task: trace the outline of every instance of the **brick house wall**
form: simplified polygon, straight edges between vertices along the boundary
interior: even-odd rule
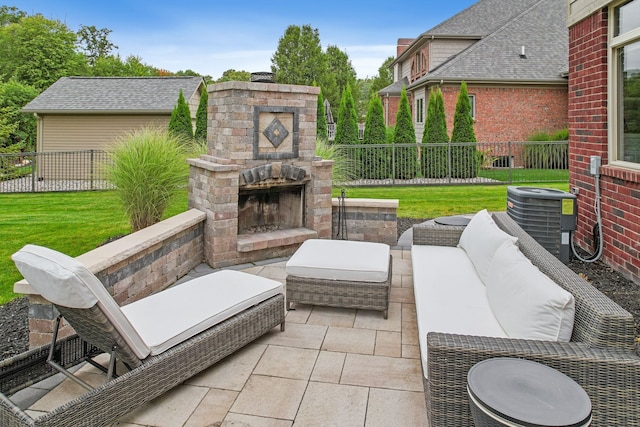
[[[476,111],[474,130],[478,142],[494,142],[525,141],[534,133],[538,131],[554,132],[567,127],[568,119],[567,108],[567,91],[566,87],[487,87],[468,85],[468,94],[475,95]],[[449,136],[451,135],[459,90],[459,86],[442,86]]]
[[[589,173],[590,155],[602,156],[602,167],[600,172],[601,206],[604,241],[603,260],[613,268],[636,282],[640,282],[640,173],[608,165],[608,125],[607,118],[608,80],[607,76],[608,44],[608,9],[602,9],[570,26],[569,31],[569,126],[570,133],[569,150],[570,186],[578,189],[578,226],[573,238],[577,246],[593,251],[592,228],[596,221],[593,205],[595,198],[595,179]]]

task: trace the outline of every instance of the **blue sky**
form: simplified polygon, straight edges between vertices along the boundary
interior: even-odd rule
[[[146,64],[172,71],[191,69],[201,74],[219,78],[225,70],[270,71],[272,53],[277,49],[279,39],[289,25],[309,25],[318,29],[322,46],[335,45],[348,54],[359,78],[376,75],[379,67],[388,56],[395,56],[397,38],[413,38],[474,3],[477,0],[465,0],[384,2],[336,1],[246,1],[229,0],[221,2],[194,0],[149,1],[135,0],[16,0],[4,3],[31,14],[40,13],[48,18],[62,21],[74,32],[84,25],[111,29],[110,39],[118,48],[117,52],[124,58],[132,54],[140,56]]]

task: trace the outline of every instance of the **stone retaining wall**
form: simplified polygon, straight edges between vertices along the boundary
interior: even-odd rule
[[[193,209],[97,248],[77,257],[84,265],[100,279],[119,305],[125,305],[168,287],[184,276],[204,259],[203,227],[206,216],[203,212]],[[50,343],[57,315],[57,310],[33,290],[26,281],[22,280],[13,287],[15,292],[27,295],[30,301],[29,316],[29,343],[32,348]],[[74,332],[66,323],[60,331],[59,338]]]
[[[346,222],[346,240],[364,241],[371,242],[384,243],[394,246],[397,244],[397,209],[399,204],[399,200],[366,199],[358,198],[348,199],[344,199],[344,218],[346,221],[340,221],[343,225]],[[336,239],[340,238],[339,220],[342,219],[339,207],[341,201],[337,198],[332,198],[332,238]]]

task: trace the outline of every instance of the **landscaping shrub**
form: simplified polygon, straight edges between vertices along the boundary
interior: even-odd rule
[[[354,179],[353,172],[354,168],[351,160],[338,146],[330,144],[326,138],[317,138],[316,143],[316,155],[325,160],[333,160],[334,162],[332,170],[332,186],[338,186],[349,180]]]
[[[190,111],[183,94],[182,89],[180,91],[177,103],[172,112],[168,127],[169,131],[181,137],[189,139],[193,138],[193,130]]]
[[[206,142],[207,138],[207,123],[208,93],[205,87],[202,93],[200,99],[197,111],[196,112],[196,127],[194,135],[194,138],[201,140]]]
[[[361,166],[361,177],[367,179],[384,179],[390,177],[390,158],[391,154],[388,147],[367,147],[362,151]],[[374,94],[370,100],[365,124],[363,144],[385,144],[386,140],[386,127],[384,121],[384,113],[381,98]]]
[[[568,129],[563,129],[552,133],[541,131],[536,132],[528,138],[529,143],[525,144],[523,156],[525,167],[539,169],[568,169],[568,145],[555,142],[568,140]]]
[[[160,221],[164,211],[174,197],[188,185],[189,167],[185,159],[195,157],[206,151],[206,146],[184,138],[175,133],[153,128],[143,128],[123,135],[109,151],[110,162],[106,167],[108,180],[113,184],[134,232]]]
[[[395,158],[395,179],[411,179],[416,177],[417,167],[417,150],[415,132],[413,125],[406,89],[403,87],[396,119],[396,123],[393,141]],[[413,146],[407,146],[397,147],[398,144],[413,144]]]
[[[433,88],[430,93],[424,131],[422,139],[421,158],[422,175],[427,178],[442,178],[447,176],[447,155],[448,147],[444,145],[433,146],[428,144],[447,144],[449,141],[446,125],[446,119],[443,96],[440,87],[436,92]]]
[[[466,83],[463,80],[458,96],[454,118],[454,124],[451,139],[451,143],[472,143],[470,144],[451,146],[451,177],[467,179],[476,177],[478,168],[476,150],[476,138],[473,126],[473,119],[471,115],[471,105],[468,94]]]

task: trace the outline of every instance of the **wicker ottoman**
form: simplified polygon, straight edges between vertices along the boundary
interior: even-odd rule
[[[389,295],[392,275],[392,260],[389,244],[340,240],[311,239],[304,242],[286,264],[286,294],[288,308],[293,303],[299,303],[315,305],[376,310],[383,311],[384,319],[388,316]]]

